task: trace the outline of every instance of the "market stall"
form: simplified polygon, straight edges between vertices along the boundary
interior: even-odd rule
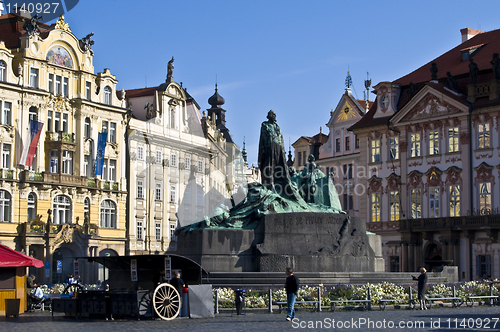
[[[40,268],[44,266],[43,262],[16,251],[6,246],[0,244],[0,314],[6,314],[6,308],[9,315],[17,315],[26,311],[27,307],[26,272],[26,267],[33,267]],[[13,305],[14,306],[19,309],[12,311]]]

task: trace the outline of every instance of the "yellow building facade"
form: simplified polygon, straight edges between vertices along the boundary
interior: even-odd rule
[[[125,254],[127,185],[125,176],[126,152],[125,136],[127,120],[124,92],[116,89],[117,81],[108,69],[96,74],[93,66],[92,33],[78,40],[62,17],[54,24],[49,26],[12,13],[0,16],[0,151],[1,155],[0,200],[0,243],[46,262],[46,269],[35,272],[39,281],[58,282],[74,271],[76,257]],[[27,136],[32,119],[43,124],[32,163],[29,167],[21,160],[24,148],[32,142]],[[85,283],[104,278],[98,266],[80,263],[77,270]],[[102,176],[97,160],[98,144],[98,134],[107,131],[107,138],[102,161]]]

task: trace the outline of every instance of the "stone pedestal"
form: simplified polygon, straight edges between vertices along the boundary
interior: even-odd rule
[[[371,247],[366,232],[366,225],[361,219],[342,214],[320,213],[284,213],[265,215],[255,230],[208,229],[196,230],[178,236],[177,254],[193,259],[209,272],[282,272],[289,265],[297,271],[310,272],[366,272],[375,271],[376,262],[375,253]]]

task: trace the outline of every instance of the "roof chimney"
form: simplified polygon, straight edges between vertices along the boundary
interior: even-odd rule
[[[485,32],[480,30],[468,28],[465,28],[460,30],[462,35],[462,43],[481,33],[483,33]]]

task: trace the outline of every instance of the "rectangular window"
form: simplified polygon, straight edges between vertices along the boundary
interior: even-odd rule
[[[55,112],[54,126],[54,130],[55,132],[59,132],[60,130],[61,117],[61,113],[59,112]]]
[[[390,213],[390,220],[393,221],[398,221],[400,218],[400,202],[399,191],[390,191],[389,193]]]
[[[185,169],[188,170],[191,168],[191,158],[189,157],[185,157]]]
[[[478,147],[479,149],[488,148],[490,147],[490,128],[489,123],[483,123],[478,125]]]
[[[143,240],[143,222],[138,220],[137,221],[137,240]]]
[[[343,195],[343,207],[344,211],[354,210],[353,209],[353,193],[350,189],[349,187],[345,187],[345,192]]]
[[[63,77],[63,90],[62,88],[63,94],[66,97],[70,96],[69,95],[69,87],[68,89],[69,83],[69,79],[65,77],[64,79]]]
[[[54,74],[49,74],[48,77],[48,91],[51,93],[55,92],[54,91]]]
[[[350,137],[345,137],[345,149],[346,151],[350,151]]]
[[[84,138],[90,138],[91,134],[91,125],[90,118],[85,118],[84,123]]]
[[[459,131],[458,127],[454,127],[452,128],[448,128],[448,152],[458,152],[459,150]]]
[[[337,154],[339,152],[341,152],[341,145],[340,138],[337,138],[336,141],[336,150]],[[304,164],[305,166],[305,163]]]
[[[86,82],[85,87],[85,97],[87,100],[91,100],[91,82]]]
[[[157,201],[161,201],[162,199],[161,191],[162,187],[160,183],[157,183],[155,186],[155,200]]]
[[[53,130],[52,121],[53,113],[52,111],[48,111],[47,116],[47,130],[50,132],[54,131]]]
[[[399,256],[390,256],[390,272],[400,272]]]
[[[68,114],[64,113],[61,115],[63,115],[62,124],[62,132],[67,133],[68,133]]]
[[[55,85],[55,94],[60,95],[61,95],[61,81],[62,77],[60,76],[56,76]]]
[[[371,193],[371,221],[374,222],[379,222],[381,217],[380,213],[381,211],[381,194],[379,193]]]
[[[2,123],[5,125],[11,125],[12,123],[12,115],[11,117],[12,111],[12,103],[10,102],[4,102],[3,109],[2,119]]]
[[[142,146],[138,146],[137,149],[137,159],[139,160],[143,160],[144,156],[144,148]]]
[[[476,258],[476,275],[483,279],[491,278],[491,255],[477,255]]]
[[[389,137],[389,160],[398,160],[399,158],[399,137]]]
[[[109,126],[108,141],[114,143],[116,143],[116,123],[110,121]]]
[[[411,189],[410,192],[410,198],[411,218],[414,219],[418,219],[422,217],[421,195],[421,189],[417,188],[419,189]]]
[[[303,151],[302,156],[303,157],[302,160],[303,160],[302,164],[305,166],[307,163],[307,158],[306,151]]]
[[[31,68],[30,71],[30,77],[29,82],[31,87],[36,88],[38,88],[38,84],[39,70],[36,68]]]
[[[103,181],[107,181],[108,179],[108,159],[104,158],[106,159],[103,159],[103,163],[102,178]]]
[[[175,203],[176,201],[176,188],[175,186],[171,186],[170,191],[170,201],[171,203]]]
[[[479,183],[479,203],[480,213],[483,214],[488,214],[491,210],[491,183],[489,182],[482,182],[484,183]]]
[[[435,155],[439,154],[439,131],[435,130],[436,131],[430,131],[429,134],[429,155]]]
[[[155,225],[155,238],[157,241],[161,241],[161,224],[160,222],[156,222]]]
[[[350,164],[344,164],[343,167],[343,179],[352,179],[353,177],[353,166],[350,162]]]
[[[460,186],[458,185],[453,185],[449,186],[449,216],[452,217],[456,217],[460,216]]]
[[[416,133],[417,134],[411,134],[410,137],[410,157],[420,157],[421,153],[420,152],[420,143],[421,145],[420,138],[420,134]]]
[[[198,172],[202,173],[203,171],[203,162],[204,161],[200,160],[198,162]]]
[[[371,162],[380,162],[380,140],[372,140],[371,143]]]
[[[90,156],[88,155],[84,155],[84,176],[86,177],[90,177]]]
[[[103,121],[102,124],[102,133],[106,132],[107,134],[108,132],[108,123],[107,121]]]
[[[54,151],[50,151],[49,169],[50,173],[58,173],[58,152],[53,150]]]
[[[109,181],[114,182],[116,181],[116,160],[111,160],[113,159],[109,160]]]
[[[432,218],[436,218],[440,217],[440,191],[439,187],[430,187],[429,190],[429,217]]]
[[[163,151],[157,150],[156,153],[156,162],[157,164],[161,164],[162,162],[162,157],[163,159],[162,152]]]
[[[355,135],[355,149],[359,149],[360,147],[360,140],[358,136],[359,135]]]
[[[72,168],[73,152],[69,151],[63,151],[63,166],[62,164],[63,170],[63,174],[67,174],[71,175],[72,173]]]
[[[137,183],[137,198],[142,199],[144,198],[144,193],[143,182],[142,180],[138,180]]]
[[[9,144],[3,144],[2,155],[2,168],[6,169],[10,169],[11,159],[11,145]]]
[[[175,241],[177,240],[177,236],[175,236],[175,232],[176,226],[172,224],[170,226],[170,235],[171,241]]]
[[[298,159],[298,166],[302,166],[301,152],[298,152],[297,161]]]
[[[171,154],[171,161],[170,163],[171,167],[177,167],[177,155],[175,154]]]

